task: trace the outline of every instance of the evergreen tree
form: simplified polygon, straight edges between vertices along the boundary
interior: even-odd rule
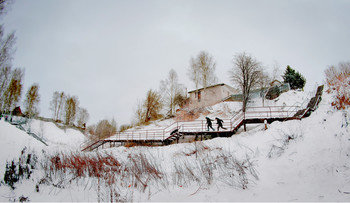
[[[288,65],[283,76],[282,76],[284,80],[284,83],[289,83],[292,90],[293,89],[301,89],[305,86],[306,82],[306,81],[305,77],[298,72],[297,72],[292,68]]]

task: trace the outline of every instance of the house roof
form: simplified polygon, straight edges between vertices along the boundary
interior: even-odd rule
[[[217,84],[206,87],[206,89],[215,87],[220,86],[224,86],[225,85],[232,88],[232,87],[224,83],[219,83],[221,84]],[[202,88],[194,90],[187,92],[189,93],[193,93],[194,92],[203,90],[205,88]]]

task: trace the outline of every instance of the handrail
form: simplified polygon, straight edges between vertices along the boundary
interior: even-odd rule
[[[144,129],[129,131],[117,132],[115,135],[115,140],[124,141],[142,141],[151,140],[164,141],[172,137],[172,132],[177,129],[180,132],[202,132],[207,131],[207,126],[205,120],[196,120],[194,121],[176,121],[163,128],[155,129]],[[295,113],[303,106],[306,101],[302,103],[298,102],[291,106],[274,106],[252,107],[247,107],[245,114],[241,110],[237,112],[229,119],[223,119],[223,127],[227,128],[228,131],[232,131],[236,129],[241,124],[243,120],[248,119],[255,118],[259,119],[278,118],[286,118],[291,117],[291,114]],[[100,139],[92,144],[84,149],[87,149],[100,141]]]

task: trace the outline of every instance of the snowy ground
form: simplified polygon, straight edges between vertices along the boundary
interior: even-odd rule
[[[200,114],[198,118],[192,121],[180,122],[175,119],[168,119],[160,121],[154,121],[148,125],[131,128],[121,133],[119,133],[106,139],[110,140],[116,139],[119,140],[163,140],[171,135],[171,132],[176,129],[183,131],[206,131],[206,116],[212,119],[218,117],[224,120],[223,126],[229,130],[231,129],[231,120],[241,110],[241,102],[222,102],[209,107],[205,107],[202,114]],[[265,99],[264,101],[260,98],[253,99],[249,102],[248,107],[260,107],[255,109],[251,108],[249,114],[248,112],[247,117],[261,118],[276,117],[288,117],[286,112],[280,113],[276,112],[271,114],[267,113],[270,111],[289,111],[290,116],[295,114],[297,110],[305,108],[311,97],[315,95],[315,92],[307,93],[293,90],[282,94],[277,98],[273,100],[269,100]],[[264,106],[277,107],[275,108],[259,108]],[[254,113],[254,111],[263,112],[268,112],[266,113]],[[212,127],[216,128],[215,123]],[[291,108],[291,106],[295,106],[295,108]]]
[[[217,138],[201,142],[177,144],[161,147],[140,147],[128,148],[122,147],[99,150],[100,156],[110,154],[125,165],[132,162],[132,157],[137,157],[141,154],[149,158],[151,164],[155,165],[162,174],[162,178],[156,181],[151,178],[144,177],[148,184],[144,190],[134,186],[135,179],[123,179],[123,176],[118,176],[117,182],[112,185],[120,196],[111,197],[115,200],[138,201],[345,201],[350,202],[350,110],[335,111],[330,105],[331,95],[324,94],[319,107],[311,116],[300,121],[272,122],[265,131],[262,125],[255,125],[252,129],[229,138]],[[2,181],[0,188],[0,201],[19,200],[21,196],[28,197],[30,201],[110,201],[110,187],[102,186],[96,178],[87,177],[78,179],[69,179],[75,174],[66,173],[61,181],[59,174],[53,176],[52,182],[40,185],[40,191],[36,192],[35,187],[43,178],[45,173],[41,166],[48,161],[46,157],[63,150],[65,154],[75,153],[85,138],[80,132],[73,130],[63,131],[51,123],[40,123],[40,121],[32,121],[31,128],[38,130],[50,146],[46,146],[2,120],[0,124],[1,141],[0,168],[0,177]],[[2,179],[7,161],[18,159],[24,147],[29,151],[35,151],[40,163],[34,171],[30,179],[21,181],[15,184],[16,189],[12,190]],[[271,101],[278,105],[292,105],[298,100],[302,100],[309,95],[302,92],[291,91],[282,95],[275,101]],[[237,173],[237,169],[230,168],[235,160],[246,166],[248,161],[256,172],[257,177],[252,173],[246,170],[244,188],[240,180],[241,174]],[[213,106],[211,114],[215,114],[229,105],[229,111],[235,111],[236,106],[232,103]],[[96,152],[81,153],[87,156],[96,156]],[[178,174],[179,170],[185,174],[183,180]],[[186,170],[194,172],[193,176],[188,175]],[[148,171],[143,171],[142,175]]]

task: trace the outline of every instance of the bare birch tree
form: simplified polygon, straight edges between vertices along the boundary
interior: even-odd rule
[[[2,25],[0,25],[0,66],[1,68],[6,67],[11,67],[12,63],[13,55],[15,51],[14,46],[14,45],[16,41],[15,33],[13,32],[9,34],[5,37],[4,29]]]
[[[264,90],[270,86],[271,79],[269,75],[269,74],[262,70],[261,71],[261,72],[258,79],[258,87],[259,85],[261,92],[260,90],[260,95],[262,99],[262,104],[264,107],[265,96],[265,92]]]
[[[200,77],[200,70],[198,65],[197,64],[195,59],[193,58],[191,58],[190,63],[190,67],[188,71],[188,74],[190,78],[194,83],[195,85],[195,89],[199,89]]]
[[[230,77],[232,82],[240,88],[242,93],[242,111],[245,112],[250,95],[250,92],[253,87],[257,86],[260,78],[261,73],[260,62],[259,62],[254,58],[252,56],[245,53],[236,54],[233,60],[233,68],[229,71]]]
[[[65,104],[67,98],[66,94],[63,91],[61,92],[56,91],[53,93],[53,97],[50,103],[50,110],[52,110],[53,114],[53,119],[56,121],[62,120],[61,117],[64,113],[62,110]]]
[[[214,61],[212,56],[208,53],[204,51],[201,51],[197,56],[196,58],[191,58],[190,63],[190,68],[188,72],[190,78],[195,84],[196,89],[200,88],[199,87],[199,83],[204,88],[208,87],[208,86],[216,83],[217,82],[217,78],[215,74],[216,63]]]
[[[110,120],[112,121],[104,120],[99,121],[96,127],[95,136],[99,139],[103,139],[111,136],[115,134],[117,130],[117,125],[114,119]]]
[[[1,67],[0,70],[0,112],[3,111],[5,99],[4,95],[6,90],[7,90],[10,80],[11,76],[11,67]]]
[[[68,96],[65,105],[65,124],[68,125],[73,125],[76,117],[77,111],[78,105],[79,107],[79,102],[77,97],[73,96]]]
[[[16,40],[14,32],[11,33],[5,37],[4,28],[1,24],[0,27],[0,111],[3,111],[5,107],[5,103],[9,101],[5,101],[5,93],[8,89],[10,82],[12,82],[12,86],[13,86],[15,81],[11,81],[11,79],[12,75],[16,72],[12,70],[12,63],[13,55],[15,51],[14,46]],[[1,6],[4,6],[5,2],[6,1],[4,1],[0,2],[0,9],[0,10],[5,8],[1,8]],[[2,12],[1,10],[0,13]]]
[[[9,6],[11,4],[15,1],[12,0],[0,0],[0,16],[6,13]]]
[[[282,79],[282,75],[283,73],[281,69],[280,70],[280,66],[277,61],[275,61],[272,67],[273,67],[273,69],[271,73],[271,77],[270,75],[271,82],[276,81],[276,80],[280,82]]]
[[[163,102],[167,107],[169,117],[170,116],[171,116],[175,113],[175,109],[178,104],[179,106],[178,98],[176,101],[176,97],[179,97],[179,95],[183,95],[185,91],[183,85],[178,83],[178,76],[175,70],[171,69],[168,74],[168,78],[164,80],[161,80],[160,85],[160,90],[162,94],[162,98]]]
[[[89,114],[87,110],[87,109],[80,107],[78,107],[77,116],[77,125],[78,127],[82,127],[85,128],[86,126],[86,124],[89,119]]]
[[[35,83],[29,89],[26,94],[26,99],[24,103],[25,107],[25,114],[30,118],[37,116],[39,113],[38,105],[40,100],[39,89],[39,84]]]

